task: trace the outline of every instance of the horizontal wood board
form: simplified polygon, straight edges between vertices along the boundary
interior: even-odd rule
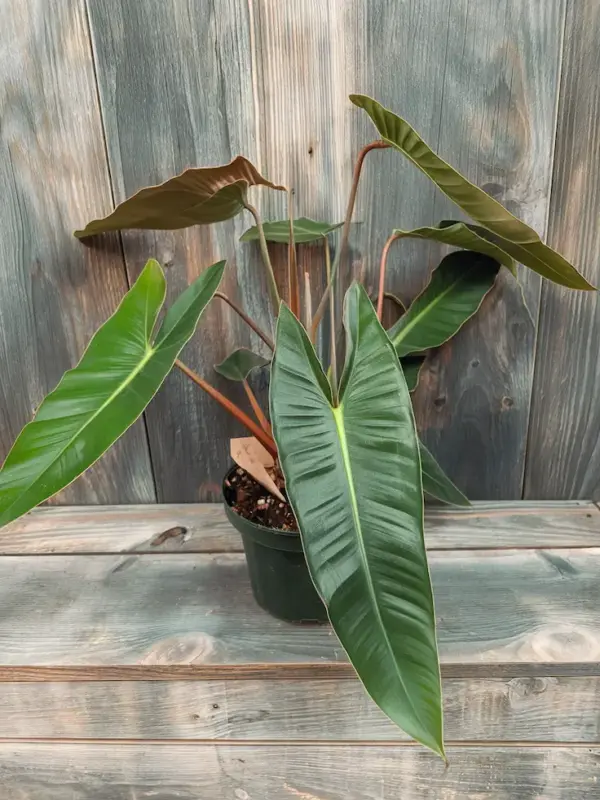
[[[448,748],[449,767],[424,749],[408,745],[339,746],[274,743],[268,745],[72,743],[58,746],[46,743],[0,743],[0,800],[176,800],[381,800],[542,800],[597,800],[600,748],[565,746],[486,747],[474,745]]]
[[[265,614],[252,599],[243,555],[238,553],[175,553],[168,555],[8,556],[0,557],[0,642],[0,667],[99,667],[123,665],[229,665],[342,662],[345,654],[328,626],[289,625]],[[600,658],[600,547],[555,550],[440,550],[430,553],[442,661],[448,665],[466,664],[492,676],[496,665],[519,663],[543,670],[556,663],[596,665]]]
[[[241,538],[228,522],[221,504],[175,504],[171,505],[136,506],[64,507],[39,509],[0,531],[0,554],[56,554],[206,552],[242,552]],[[469,509],[442,507],[426,509],[425,533],[429,549],[481,549],[550,547],[554,548],[595,546],[600,544],[600,510],[594,503],[583,501],[558,502],[476,503]]]

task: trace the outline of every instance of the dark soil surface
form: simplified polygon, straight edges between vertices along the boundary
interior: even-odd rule
[[[236,513],[248,520],[268,528],[286,531],[298,531],[298,526],[291,507],[287,502],[283,502],[269,492],[251,476],[238,466],[225,480],[226,500]],[[285,497],[285,485],[280,470],[275,470],[271,476],[282,493]]]

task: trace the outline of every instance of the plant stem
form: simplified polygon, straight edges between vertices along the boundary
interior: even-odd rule
[[[175,364],[179,369],[249,430],[256,439],[258,439],[273,457],[277,458],[277,449],[274,440],[261,429],[248,415],[210,384],[194,372],[182,362],[176,359]]]
[[[272,430],[269,422],[263,412],[251,388],[246,379],[241,382],[251,405],[255,415],[262,428],[268,436],[272,437]]]
[[[305,329],[309,331],[312,323],[312,295],[311,290],[310,275],[308,271],[304,271],[304,307]]]
[[[332,389],[334,402],[337,403],[337,363],[336,340],[335,305],[333,298],[329,305],[330,311],[330,381]],[[326,275],[328,284],[331,278],[331,259],[329,241],[327,237],[324,237],[325,241],[325,253]]]
[[[272,352],[274,349],[274,342],[266,333],[262,331],[256,323],[232,300],[226,295],[219,291],[216,291],[214,295],[228,304],[240,317],[263,341],[270,349]]]
[[[399,238],[398,234],[393,233],[386,241],[381,256],[380,262],[378,291],[377,312],[377,316],[380,322],[382,321],[384,297],[385,297],[385,280],[387,261],[389,251],[393,243]]]
[[[296,250],[294,238],[294,215],[293,200],[294,190],[290,188],[288,191],[288,213],[290,225],[290,238],[288,248],[288,270],[289,302],[291,310],[299,320],[300,314],[300,294],[297,267]]]
[[[317,330],[323,316],[328,299],[332,291],[332,287],[335,281],[339,266],[347,248],[351,221],[354,209],[359,181],[365,156],[372,150],[389,148],[391,146],[382,140],[376,140],[362,148],[359,153],[355,164],[352,183],[339,247],[336,253],[330,279],[315,313],[311,333],[311,340],[315,343]]]
[[[277,316],[279,311],[280,297],[270,256],[261,218],[256,208],[246,201],[243,206],[251,213],[255,220],[258,231],[260,248],[264,264],[267,271],[267,277],[274,307],[275,316]]]

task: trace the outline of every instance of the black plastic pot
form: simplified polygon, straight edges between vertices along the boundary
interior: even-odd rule
[[[223,488],[225,512],[232,526],[241,534],[248,567],[253,594],[258,604],[273,616],[287,621],[302,622],[327,622],[326,609],[311,580],[302,547],[301,537],[298,533],[267,528],[244,518],[232,509],[227,487],[224,481]]]

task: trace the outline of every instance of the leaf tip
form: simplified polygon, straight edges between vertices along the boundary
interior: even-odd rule
[[[365,95],[353,93],[349,95],[349,99],[355,106],[363,108],[365,101],[370,99]]]

